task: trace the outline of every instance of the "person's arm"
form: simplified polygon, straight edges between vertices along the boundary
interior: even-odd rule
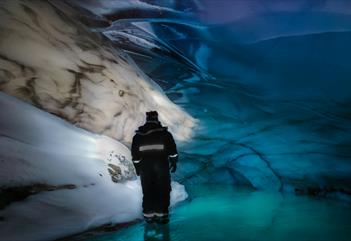
[[[171,133],[167,132],[167,148],[168,156],[170,164],[170,168],[171,172],[175,172],[177,168],[178,154],[176,144],[173,137]]]
[[[140,173],[140,166],[141,158],[139,148],[140,145],[139,140],[139,136],[137,135],[136,134],[133,138],[131,150],[132,159],[136,172],[136,173],[139,177]]]

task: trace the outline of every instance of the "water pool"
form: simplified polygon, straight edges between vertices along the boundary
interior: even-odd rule
[[[142,222],[116,232],[106,233],[100,233],[88,238],[83,239],[87,241],[126,241],[155,240],[190,241],[243,240],[291,241],[302,240],[333,240],[342,241],[351,240],[351,204],[330,200],[324,200],[303,196],[239,189],[229,186],[197,186],[188,188],[190,199],[172,210],[170,223],[164,226],[156,225],[147,225]]]

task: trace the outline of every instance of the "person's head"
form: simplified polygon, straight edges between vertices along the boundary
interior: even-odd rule
[[[151,112],[146,112],[146,121],[158,121],[158,115],[157,111],[149,111]]]

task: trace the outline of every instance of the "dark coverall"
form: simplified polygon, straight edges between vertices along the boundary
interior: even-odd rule
[[[171,133],[167,129],[167,127],[163,127],[157,119],[152,121],[148,121],[136,131],[132,144],[132,158],[137,174],[140,175],[143,194],[143,214],[145,219],[147,220],[151,218],[168,218],[168,210],[170,203],[171,180],[170,177],[170,164],[173,168],[172,172],[174,172],[176,168],[176,164],[178,157],[176,145]]]

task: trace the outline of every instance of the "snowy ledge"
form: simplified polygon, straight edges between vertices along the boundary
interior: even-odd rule
[[[140,180],[136,178],[132,166],[129,150],[126,146],[108,137],[95,134],[76,127],[57,117],[36,108],[15,98],[0,92],[0,186],[2,190],[27,190],[27,196],[4,205],[0,211],[0,236],[12,241],[21,240],[48,240],[58,238],[77,233],[106,224],[128,222],[141,218],[141,208],[142,196]],[[172,205],[187,198],[184,186],[173,181],[171,198]],[[119,168],[119,176],[111,171],[111,165]]]

